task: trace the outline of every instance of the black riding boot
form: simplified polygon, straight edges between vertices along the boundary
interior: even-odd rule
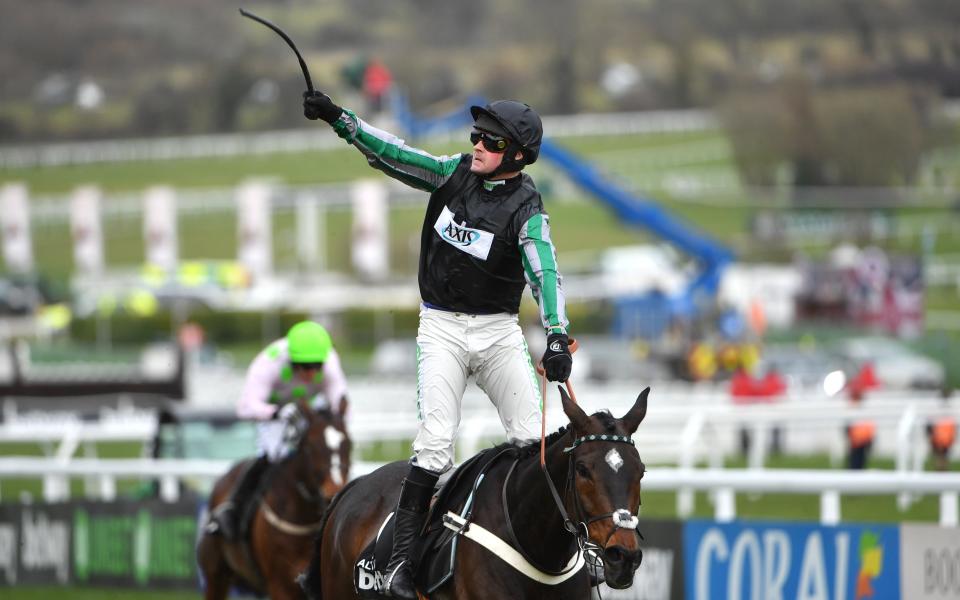
[[[386,577],[384,593],[389,596],[406,600],[415,600],[417,597],[413,571],[408,559],[408,551],[411,544],[420,534],[438,475],[412,465],[410,471],[404,480],[394,518],[394,535],[392,551],[385,573]]]
[[[241,513],[236,507],[254,493],[259,482],[261,475],[271,462],[265,455],[256,458],[249,464],[234,488],[227,502],[216,508],[215,518],[223,537],[229,541],[237,541],[240,528],[242,524]]]

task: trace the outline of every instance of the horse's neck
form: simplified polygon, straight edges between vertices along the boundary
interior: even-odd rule
[[[311,489],[311,485],[305,482],[311,481],[308,462],[299,450],[278,466],[267,495],[271,497],[272,503],[282,503],[285,517],[290,518],[300,515],[305,515],[315,513],[319,501],[320,489]]]
[[[525,552],[541,566],[557,570],[565,565],[576,548],[574,537],[564,529],[563,519],[543,472],[537,455],[522,461],[518,464],[507,494],[512,525],[516,536]],[[560,438],[546,448],[546,463],[547,471],[563,503],[565,500],[569,463],[567,456],[561,452],[566,438]],[[569,515],[569,507],[565,507]]]

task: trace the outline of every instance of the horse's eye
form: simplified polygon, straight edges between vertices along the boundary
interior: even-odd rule
[[[583,477],[587,479],[591,480],[593,479],[592,474],[588,468],[582,463],[578,462],[575,467],[578,474]]]

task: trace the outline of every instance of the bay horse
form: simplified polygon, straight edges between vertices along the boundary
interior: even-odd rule
[[[513,460],[494,460],[475,489],[467,527],[459,521],[460,533],[452,576],[429,594],[430,600],[567,600],[591,598],[589,570],[583,567],[584,554],[595,554],[602,561],[607,585],[618,590],[629,587],[642,558],[636,512],[640,504],[640,483],[646,469],[631,438],[646,414],[649,388],[640,393],[631,409],[619,420],[604,410],[589,416],[560,387],[561,399],[570,424],[537,443],[507,453]],[[375,539],[384,520],[395,507],[408,463],[401,461],[384,466],[368,475],[354,480],[335,497],[326,514],[308,570],[303,577],[303,586],[310,600],[342,600],[359,598],[354,585],[354,567],[362,551]],[[499,546],[480,542],[475,531],[484,529],[506,543]],[[492,450],[499,453],[511,446],[506,443]],[[526,562],[527,571],[512,565]],[[503,556],[515,557],[509,565]]]
[[[197,546],[198,565],[205,582],[204,600],[225,600],[232,585],[238,584],[275,600],[303,599],[305,595],[295,580],[307,564],[314,536],[318,530],[321,518],[330,500],[342,486],[349,469],[349,440],[341,419],[326,411],[314,411],[303,401],[298,401],[298,418],[302,420],[302,433],[292,454],[269,468],[264,476],[269,478],[268,488],[260,500],[245,540],[228,541],[214,528],[205,527]],[[235,465],[215,483],[209,498],[210,513],[229,498],[231,491],[249,460]],[[334,453],[327,440],[341,436],[336,452],[340,461],[338,473],[332,470]]]

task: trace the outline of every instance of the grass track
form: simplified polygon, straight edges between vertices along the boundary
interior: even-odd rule
[[[142,591],[123,589],[72,587],[24,586],[3,589],[2,597],[6,600],[148,600],[198,600],[202,597],[199,592],[177,591]]]

